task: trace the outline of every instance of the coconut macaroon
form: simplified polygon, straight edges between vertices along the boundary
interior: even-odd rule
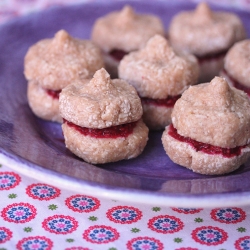
[[[73,83],[64,88],[61,93],[59,99],[59,106],[61,115],[65,121],[62,126],[66,147],[76,155],[88,162],[93,163],[102,163],[113,162],[125,159],[135,158],[141,153],[146,145],[148,138],[148,129],[141,119],[142,115],[142,108],[140,99],[134,87],[123,80],[119,79],[111,80],[109,75],[105,69],[100,69],[95,74],[91,80],[84,80]]]
[[[62,122],[62,118],[59,114],[59,94],[61,89],[77,79],[91,78],[97,69],[98,70],[104,66],[101,50],[90,41],[77,39],[72,37],[64,30],[61,30],[56,33],[54,37],[50,39],[45,39],[41,40],[29,48],[24,60],[24,72],[25,76],[28,81],[28,102],[33,112],[39,117],[44,119],[58,122]]]
[[[216,175],[228,173],[237,169],[240,165],[244,163],[250,155],[250,101],[246,94],[242,91],[229,86],[225,79],[220,77],[215,77],[211,82],[193,86],[184,92],[182,96],[176,103],[172,113],[172,124],[166,128],[162,136],[162,143],[167,154],[175,163],[188,168],[198,173],[210,175]]]
[[[250,40],[248,39],[241,41],[236,43],[228,52],[225,58],[224,63],[224,68],[221,72],[220,75],[226,78],[230,85],[247,93],[247,94],[250,98]]]
[[[154,35],[148,42],[144,48],[138,51],[129,53],[122,59],[118,68],[119,77],[125,80],[135,87],[142,101],[143,111],[143,120],[150,129],[155,130],[164,129],[171,121],[171,112],[176,101],[189,86],[197,83],[199,72],[198,62],[194,56],[189,54],[176,54],[165,38],[159,35]]]
[[[223,11],[212,11],[208,5],[204,2],[203,2],[198,5],[196,9],[191,11],[184,11],[177,14],[172,20],[169,27],[169,38],[172,45],[175,49],[185,51],[193,54],[198,58],[201,70],[200,71],[200,77],[199,82],[205,82],[210,81],[215,76],[219,75],[219,71],[223,68],[223,60],[226,53],[231,46],[236,42],[245,39],[246,33],[241,21],[235,14]]]
[[[132,51],[137,50],[145,46],[146,43],[153,35],[158,34],[164,35],[164,27],[161,20],[157,17],[151,14],[139,14],[135,13],[132,7],[127,5],[121,10],[112,12],[96,20],[93,27],[92,34],[92,39],[96,45],[97,45],[102,49],[106,66],[107,71],[111,74],[112,77],[117,77],[117,67],[120,61],[124,55]]]

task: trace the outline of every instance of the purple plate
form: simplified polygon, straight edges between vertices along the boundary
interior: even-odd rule
[[[208,176],[197,174],[172,162],[165,153],[161,143],[161,132],[151,132],[149,141],[143,153],[136,159],[101,165],[90,165],[75,156],[65,148],[61,128],[59,124],[44,121],[36,117],[29,108],[26,95],[27,84],[23,74],[23,62],[24,56],[30,46],[41,39],[52,37],[60,29],[65,29],[73,36],[88,39],[95,19],[111,11],[121,9],[125,2],[118,2],[92,3],[81,5],[55,8],[28,16],[16,19],[0,27],[0,143],[1,163],[7,163],[18,171],[35,179],[88,194],[134,202],[147,203],[154,205],[181,206],[185,207],[220,206],[250,203],[250,161],[243,165],[235,172],[221,176]],[[169,22],[173,16],[180,10],[193,9],[195,5],[178,1],[177,3],[151,2],[140,2],[126,2],[134,7],[137,12],[157,14],[163,21],[167,30]],[[236,12],[247,26],[248,38],[250,33],[250,14],[243,11]]]

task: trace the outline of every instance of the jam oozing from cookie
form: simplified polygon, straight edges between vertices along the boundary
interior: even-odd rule
[[[62,90],[56,90],[58,91],[47,89],[46,88],[46,93],[51,96],[51,97],[55,99],[59,99],[59,95],[61,91]]]
[[[65,123],[69,126],[75,129],[79,132],[85,136],[90,136],[96,138],[113,138],[113,139],[121,137],[127,137],[131,134],[133,133],[133,129],[134,129],[137,123],[138,122],[134,122],[120,125],[106,128],[102,129],[95,129],[91,128],[81,127],[75,124],[64,119],[64,123]]]
[[[157,106],[164,106],[169,108],[173,107],[176,102],[181,96],[182,95],[179,95],[175,96],[169,96],[165,99],[154,99],[141,97],[141,100],[143,103]]]
[[[218,60],[226,55],[227,51],[221,51],[223,52],[219,52],[214,54],[210,54],[203,56],[196,56],[198,60],[199,63],[202,63],[213,60]]]
[[[111,51],[110,50],[109,54],[111,57],[117,61],[121,61],[122,60],[124,56],[128,54],[128,52],[122,50],[116,49],[115,49]]]
[[[213,155],[214,154],[219,154],[227,158],[230,158],[235,156],[239,156],[241,153],[241,149],[242,149],[246,146],[240,146],[233,148],[224,148],[200,142],[199,142],[188,137],[181,136],[177,131],[172,124],[169,127],[169,129],[168,134],[178,141],[185,142],[192,146],[196,151],[201,151],[205,153]]]
[[[223,73],[229,78],[232,83],[234,87],[245,92],[250,98],[250,88],[246,86],[243,85],[237,81],[232,77],[231,77],[225,69],[223,69]]]

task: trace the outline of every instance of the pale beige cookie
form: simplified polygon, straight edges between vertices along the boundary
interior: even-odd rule
[[[37,116],[42,118],[46,120],[62,123],[62,119],[59,113],[59,99],[53,97],[48,94],[45,89],[40,86],[37,82],[33,81],[29,81],[28,83],[27,94],[28,102],[31,109],[33,113]]]
[[[159,35],[156,35],[150,39],[145,47],[138,51],[130,53],[122,59],[118,68],[119,77],[127,81],[135,87],[140,97],[145,97],[153,99],[165,99],[171,96],[175,96],[179,95],[190,86],[197,83],[199,72],[199,67],[196,58],[189,54],[179,54],[174,51],[165,38]],[[153,120],[152,124],[158,123],[160,124],[149,128],[159,127],[163,128],[169,124],[171,111],[164,111],[161,118],[159,117],[161,112],[162,107],[155,105],[144,103],[142,99],[144,110],[144,117],[147,125],[152,123],[148,120]],[[169,106],[164,108],[169,109]],[[166,115],[162,116],[164,112]]]
[[[196,144],[203,143],[214,146],[218,148],[231,149],[241,147],[241,153],[237,156],[227,157],[220,154],[212,154],[206,153],[201,150],[196,149],[187,142],[172,136],[169,132],[169,127],[166,128],[162,136],[162,142],[165,150],[169,157],[176,163],[191,169],[195,172],[206,174],[221,174],[230,172],[238,168],[241,164],[245,162],[250,155],[250,100],[244,92],[230,87],[224,78],[216,77],[211,82],[189,87],[175,105],[172,114],[172,120],[173,126],[177,131],[178,135],[187,139],[196,141]]]
[[[169,27],[169,38],[172,45],[175,49],[184,51],[191,53],[200,58],[202,67],[201,72],[201,81],[209,81],[216,75],[218,75],[219,71],[223,65],[222,63],[224,54],[234,43],[243,39],[246,37],[246,33],[242,23],[238,16],[233,13],[222,11],[212,11],[208,5],[204,2],[203,2],[198,5],[196,9],[192,11],[184,11],[177,14],[172,20]],[[209,75],[206,71],[206,76],[202,76],[204,71],[208,70],[212,63],[213,70]],[[215,65],[217,61],[218,65],[217,70]]]
[[[169,127],[167,127],[164,132],[162,138],[162,142],[165,150],[172,161],[180,165],[188,168],[195,172],[202,174],[211,175],[218,175],[228,173],[234,171],[248,159],[250,155],[250,147],[249,145],[241,150],[241,155],[228,158],[221,156],[223,155],[215,154],[213,155],[204,153],[200,151],[197,151],[190,145],[188,143],[177,140],[168,134]]]
[[[79,157],[90,163],[99,164],[111,162],[115,162],[121,160],[134,158],[141,154],[145,147],[148,139],[148,129],[144,123],[140,119],[136,125],[134,129],[132,134],[127,137],[111,138],[96,138],[89,136],[83,136],[80,132],[64,123],[62,127],[66,145],[69,150]]]
[[[110,52],[117,51],[121,52],[125,54],[135,50],[137,50],[145,46],[146,42],[154,35],[157,34],[164,35],[164,27],[162,22],[157,16],[150,14],[139,14],[134,11],[132,7],[127,5],[121,10],[112,12],[96,20],[93,27],[92,32],[91,38],[93,42],[101,48],[104,53],[105,66],[108,71],[112,77],[117,77],[117,68],[120,60],[114,56],[111,56]]]
[[[142,115],[142,108],[140,99],[134,87],[123,80],[118,79],[112,80],[106,70],[100,69],[95,74],[91,80],[80,81],[70,85],[63,89],[59,98],[59,107],[61,115],[65,121],[62,127],[66,145],[72,152],[86,161],[92,163],[101,163],[112,162],[120,160],[133,158],[139,155],[143,150],[146,145],[148,138],[148,129],[141,119]],[[94,131],[98,130],[103,135],[108,133],[105,129],[109,128],[114,129],[118,126],[129,126],[132,124],[136,125],[128,136],[123,136],[119,131],[119,136],[114,138],[111,135],[106,138],[95,136],[97,132],[94,135],[82,133],[78,131],[84,129]]]
[[[128,84],[124,80],[116,79],[111,80],[109,75],[105,69],[100,69],[95,74],[91,80],[78,81],[64,88],[61,93],[59,98],[60,106],[60,112],[63,118],[79,126],[91,128],[103,128],[136,121],[140,119],[142,115],[142,108],[140,99],[134,87]]]
[[[250,101],[245,93],[229,86],[225,79],[216,76],[210,83],[200,84],[195,86],[191,86],[188,90],[184,92],[182,96],[176,103],[172,115],[172,121],[174,126],[180,135],[191,138],[198,141],[216,146],[233,148],[234,147],[249,144],[250,140]]]
[[[250,41],[249,39],[238,42],[234,45],[228,52],[225,58],[225,62],[224,67],[227,73],[234,79],[239,83],[245,86],[250,88]]]
[[[75,80],[82,79],[91,78],[95,72],[97,70],[103,67],[103,61],[100,49],[90,41],[77,39],[72,37],[64,30],[60,30],[55,34],[54,38],[41,40],[29,48],[24,61],[24,72],[25,76],[28,81],[37,81],[43,88],[55,90],[60,90]]]
[[[62,88],[79,79],[91,78],[96,70],[100,69],[104,65],[101,50],[90,41],[76,39],[72,37],[64,30],[60,30],[55,34],[54,38],[41,40],[29,48],[24,60],[24,72],[25,76],[28,81],[28,102],[33,112],[39,117],[48,120],[63,122],[59,114],[59,96],[56,97],[47,93],[55,91],[60,92]]]

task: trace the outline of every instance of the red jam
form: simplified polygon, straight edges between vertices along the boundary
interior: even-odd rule
[[[250,88],[241,84],[229,75],[227,71],[224,69],[223,68],[224,74],[226,74],[231,81],[234,87],[245,92],[250,98]]]
[[[61,91],[62,90],[56,90],[58,91],[47,89],[46,88],[46,93],[49,95],[54,99],[59,99],[59,95]]]
[[[162,106],[169,107],[169,108],[173,107],[176,102],[181,96],[182,95],[179,95],[175,96],[169,96],[165,99],[154,99],[141,97],[142,102],[146,104],[149,104],[157,106]]]
[[[128,54],[128,52],[122,50],[116,49],[113,50],[109,52],[110,56],[114,58],[116,61],[120,61],[122,60],[124,56]]]
[[[66,120],[64,120],[64,124],[65,123],[69,126],[75,129],[79,132],[85,136],[90,136],[96,138],[111,138],[115,139],[121,137],[127,137],[131,134],[132,134],[137,122],[134,122],[120,125],[106,128],[102,129],[97,129],[82,127],[79,126]]]
[[[188,137],[186,137],[179,135],[177,131],[173,126],[172,123],[169,127],[169,129],[168,134],[178,141],[185,142],[192,146],[196,151],[201,151],[205,153],[213,155],[214,154],[219,154],[227,158],[238,156],[241,154],[241,149],[242,149],[246,146],[240,146],[233,148],[224,148],[196,141]]]
[[[210,54],[203,56],[196,56],[198,60],[199,63],[203,63],[207,61],[213,60],[217,60],[226,55],[227,51],[221,51],[223,52],[219,52],[214,54]]]

